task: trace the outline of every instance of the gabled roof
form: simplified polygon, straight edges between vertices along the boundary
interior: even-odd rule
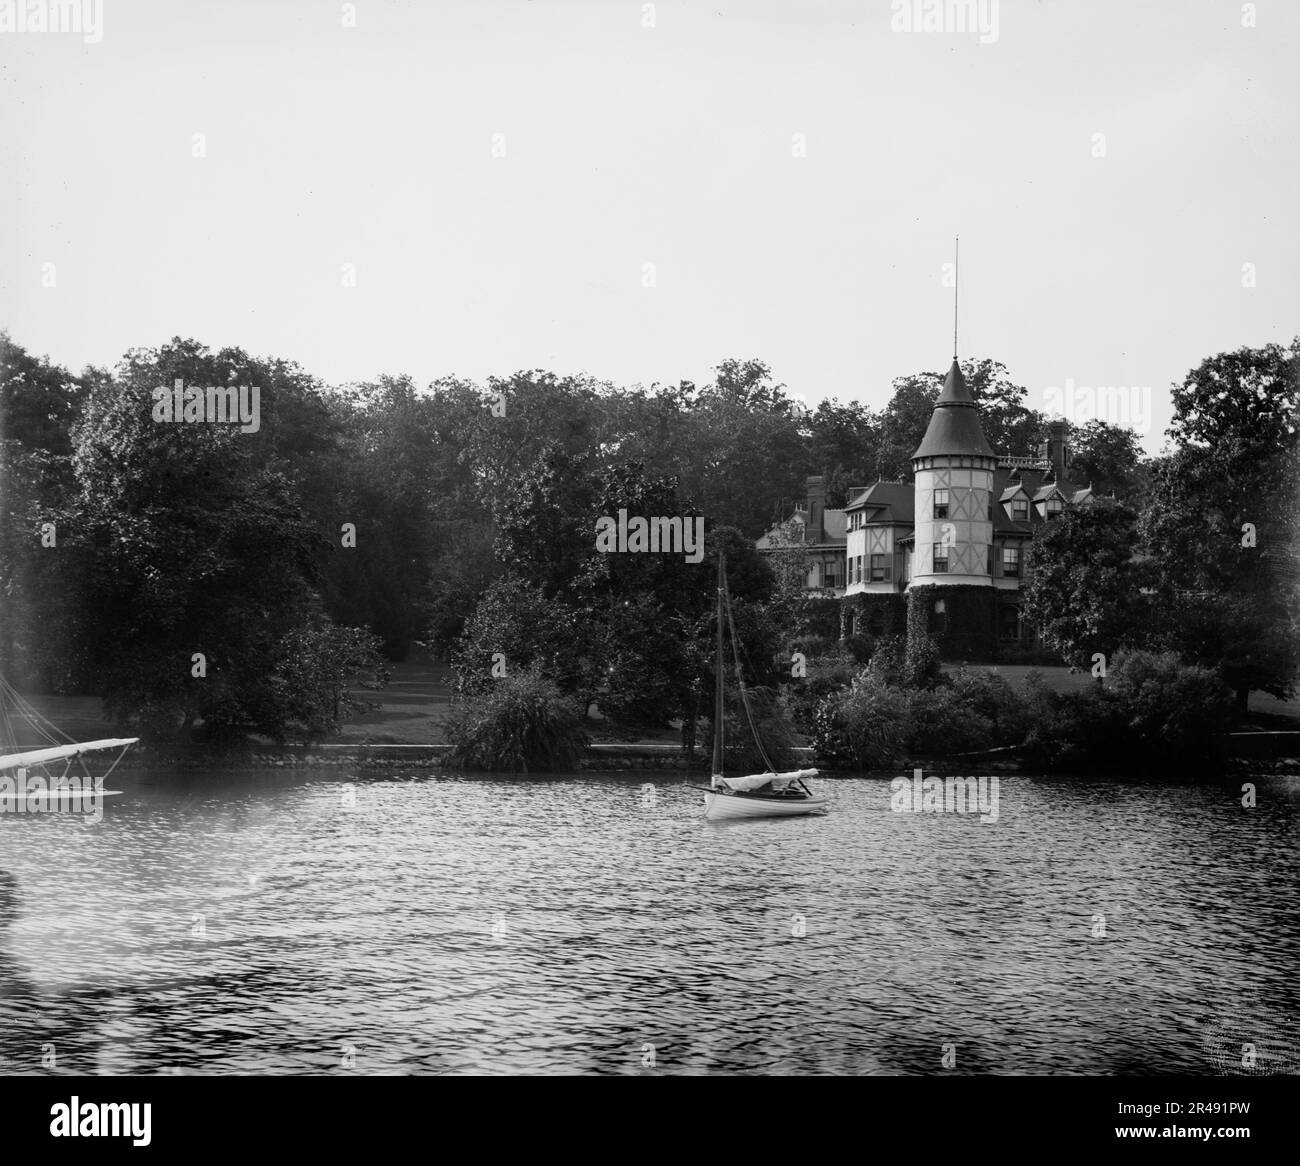
[[[999,504],[994,507],[994,534],[1023,532],[1028,535],[1045,521],[1035,505],[1028,507],[1028,522],[1018,522],[1007,517],[1004,507],[1018,494],[1025,495],[1034,502],[1040,502],[1056,492],[1072,503],[1081,501],[1091,495],[1091,487],[1080,487],[1067,481],[1050,481],[1051,471],[1021,468],[1017,469],[999,468],[994,473],[994,492],[999,498]]]
[[[945,380],[925,435],[913,458],[941,455],[968,455],[994,457],[994,452],[985,437],[980,424],[978,408],[965,383],[958,361],[955,358]]]
[[[914,520],[914,487],[910,484],[878,481],[850,503],[847,511],[866,510],[866,521],[873,523],[886,522],[911,524]]]

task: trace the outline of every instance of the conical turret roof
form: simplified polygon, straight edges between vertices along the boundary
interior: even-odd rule
[[[958,455],[994,457],[994,452],[983,434],[979,419],[978,406],[965,383],[958,361],[954,358],[943,385],[925,435],[913,458],[929,456]]]

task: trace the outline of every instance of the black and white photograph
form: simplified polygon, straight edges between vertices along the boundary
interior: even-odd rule
[[[798,1136],[827,1112],[879,1114],[942,1146],[972,1104],[998,1146],[1260,1153],[1300,1069],[1300,5],[1282,0],[0,0],[0,1071],[17,1100],[1,1148],[190,1152],[215,1104],[229,1117],[209,1146],[342,1150],[329,1115],[382,1104],[401,1111],[360,1145],[393,1151],[434,1112],[561,1112],[621,1077],[619,1105],[649,1105],[665,1131],[738,1132],[758,1115]],[[255,1109],[306,1114],[302,1130],[236,1128]]]

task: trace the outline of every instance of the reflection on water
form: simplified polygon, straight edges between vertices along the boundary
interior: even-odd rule
[[[97,826],[72,815],[0,815],[0,866],[16,875],[16,914],[0,888],[0,1072],[203,1073],[1138,1073],[1297,1072],[1298,1014],[1295,838],[1300,782],[1261,777],[1257,808],[1242,809],[1236,789],[1002,779],[997,823],[970,815],[891,813],[888,780],[824,781],[833,809],[827,818],[706,824],[698,791],[665,778],[644,798],[645,777],[477,781],[429,774],[354,780],[355,806],[337,773],[273,772],[174,779],[128,776]]]

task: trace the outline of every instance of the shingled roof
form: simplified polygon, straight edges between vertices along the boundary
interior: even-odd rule
[[[846,509],[850,512],[860,509],[870,512],[867,521],[874,523],[880,522],[909,523],[914,522],[914,488],[912,484],[878,481],[855,498]]]
[[[955,358],[946,377],[925,435],[913,458],[930,456],[955,455],[994,457],[994,453],[983,433],[979,418],[978,407],[965,382],[958,362]]]

